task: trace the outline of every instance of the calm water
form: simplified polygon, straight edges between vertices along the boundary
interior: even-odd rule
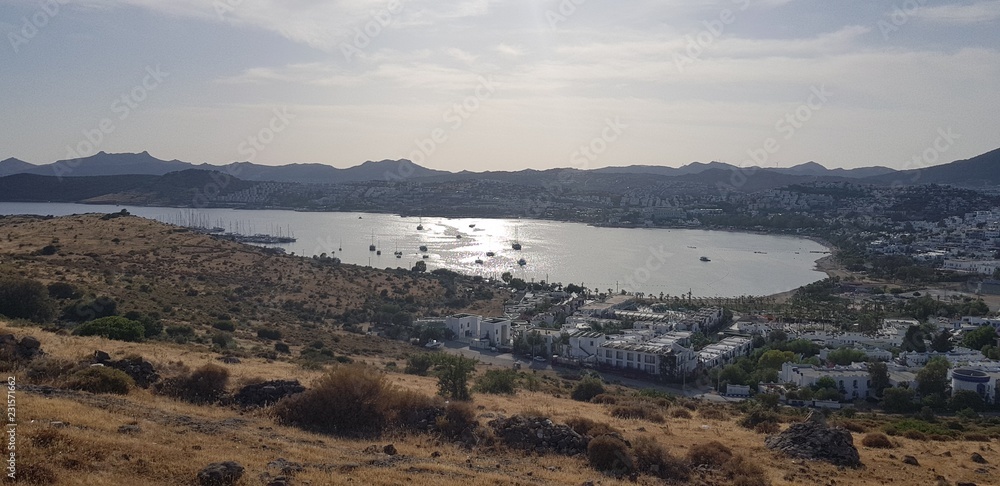
[[[290,253],[309,256],[327,253],[348,263],[378,267],[411,267],[423,258],[419,246],[426,245],[428,269],[444,268],[468,274],[496,277],[507,271],[526,280],[572,283],[602,290],[619,288],[647,293],[677,295],[690,291],[696,296],[765,295],[789,290],[826,277],[814,269],[815,262],[827,248],[813,241],[791,237],[695,230],[598,228],[580,224],[536,220],[420,218],[368,213],[318,213],[270,210],[205,209],[196,211],[173,208],[123,206],[133,214],[172,223],[190,220],[193,213],[200,222],[248,233],[294,234],[298,242],[280,246]],[[75,213],[119,211],[124,207],[53,203],[0,203],[0,214],[66,215]],[[523,245],[520,252],[510,248],[515,237]],[[368,250],[373,241],[382,252],[381,257]],[[397,249],[404,254],[399,259],[393,255]],[[522,258],[527,262],[523,267],[516,262]],[[485,256],[488,251],[496,252],[494,257]],[[416,230],[421,221],[425,230]],[[699,261],[704,255],[710,262]]]

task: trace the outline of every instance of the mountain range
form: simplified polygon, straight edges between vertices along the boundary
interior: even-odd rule
[[[818,180],[841,181],[847,180],[875,184],[899,184],[910,185],[931,183],[978,187],[1000,184],[1000,148],[972,158],[935,166],[899,171],[880,166],[851,169],[829,169],[815,162],[809,162],[786,168],[741,168],[721,162],[695,162],[679,167],[637,165],[586,170],[566,169],[473,172],[469,171],[451,172],[426,168],[405,159],[395,160],[368,161],[356,166],[342,169],[323,164],[294,164],[270,166],[238,161],[224,166],[158,159],[147,152],[111,154],[102,151],[92,156],[73,160],[61,160],[50,164],[35,165],[13,158],[0,161],[0,177],[22,174],[67,178],[105,176],[142,175],[158,176],[193,169],[219,171],[244,181],[265,181],[299,183],[339,183],[384,180],[417,179],[437,182],[450,180],[491,179],[526,185],[537,185],[568,172],[576,178],[625,177],[651,175],[673,180],[713,184],[744,178],[752,184],[743,191]]]

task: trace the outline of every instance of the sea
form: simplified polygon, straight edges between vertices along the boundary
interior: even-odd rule
[[[379,213],[335,212],[302,212],[286,210],[197,209],[52,203],[0,203],[0,214],[61,215],[116,212],[127,209],[131,214],[172,224],[214,227],[243,234],[265,234],[295,237],[295,242],[271,246],[284,249],[287,254],[310,257],[325,254],[345,263],[380,268],[411,268],[419,261],[425,262],[428,270],[443,268],[465,274],[499,279],[506,272],[525,281],[571,283],[604,292],[625,290],[653,295],[716,297],[761,296],[784,292],[826,277],[814,264],[830,249],[810,239],[788,236],[690,229],[596,227],[580,223],[525,219],[410,217]]]

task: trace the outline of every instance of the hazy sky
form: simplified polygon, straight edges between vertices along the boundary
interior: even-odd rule
[[[0,0],[0,159],[11,156],[42,164],[79,153],[148,151],[159,158],[220,164],[245,159],[264,164],[316,162],[346,167],[368,160],[409,158],[431,168],[481,170],[650,164],[678,166],[689,162],[717,160],[741,165],[788,166],[811,160],[833,167],[867,166],[912,167],[915,154],[932,164],[970,157],[1000,146],[1000,1],[746,0],[468,0],[451,2],[412,0]]]

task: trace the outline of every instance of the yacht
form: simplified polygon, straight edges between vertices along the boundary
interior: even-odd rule
[[[428,251],[428,247],[425,245],[421,245],[420,244],[419,249],[422,252],[426,252]]]
[[[518,260],[518,265],[523,266],[527,265],[526,264],[526,260],[523,258],[522,258]]]
[[[486,254],[486,256],[491,257],[495,256],[495,252],[492,251],[488,251]]]
[[[700,257],[700,261],[704,262],[708,262],[711,260],[707,257],[705,256],[701,256],[703,257]]]
[[[421,231],[425,228],[424,227],[422,224],[422,218],[421,218],[419,223],[417,227],[415,228],[419,231]]]
[[[482,259],[476,259],[475,262],[477,264],[482,265],[484,263]]]

